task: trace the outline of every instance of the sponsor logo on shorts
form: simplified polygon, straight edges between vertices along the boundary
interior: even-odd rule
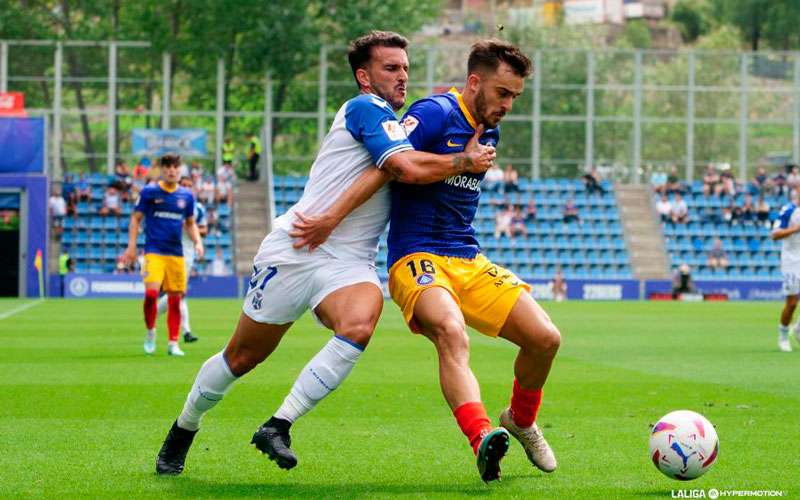
[[[431,275],[426,273],[421,275],[416,278],[416,281],[418,285],[423,286],[428,285],[434,282],[434,277]]]
[[[263,294],[259,291],[256,291],[253,295],[251,302],[252,307],[256,310],[260,310],[262,307],[263,298]]]

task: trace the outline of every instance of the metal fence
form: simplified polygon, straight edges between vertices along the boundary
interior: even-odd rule
[[[649,170],[676,166],[687,179],[697,178],[706,163],[728,164],[744,179],[756,165],[800,161],[800,52],[747,52],[541,49],[526,51],[533,57],[535,70],[504,122],[499,158],[534,178],[575,175],[589,165],[601,167],[607,175],[626,182],[640,182]],[[306,72],[286,81],[277,81],[268,74],[248,74],[236,60],[229,68],[224,59],[203,61],[189,60],[180,53],[159,53],[146,42],[111,42],[0,40],[0,91],[24,91],[29,114],[47,116],[50,140],[48,153],[54,176],[64,169],[112,170],[117,157],[131,159],[132,128],[206,128],[210,134],[207,164],[220,165],[223,136],[232,134],[243,157],[245,135],[263,129],[267,135],[264,158],[278,172],[307,172],[336,109],[356,92],[343,47],[323,47]],[[468,47],[444,44],[410,48],[409,103],[417,98],[463,84]]]

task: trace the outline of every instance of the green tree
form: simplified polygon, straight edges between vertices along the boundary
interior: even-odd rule
[[[681,32],[682,38],[684,42],[691,43],[695,42],[699,37],[707,33],[710,28],[709,22],[705,17],[702,7],[695,2],[687,0],[682,0],[674,6],[670,16],[671,20],[677,24]]]

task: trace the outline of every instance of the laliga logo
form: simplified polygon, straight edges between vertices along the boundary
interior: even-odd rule
[[[89,288],[89,283],[85,278],[79,277],[72,280],[69,285],[69,289],[71,294],[77,297],[81,297],[87,295]]]

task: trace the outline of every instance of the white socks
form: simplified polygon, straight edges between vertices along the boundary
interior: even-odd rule
[[[191,332],[188,307],[186,301],[186,296],[182,295],[180,303],[180,308],[183,332]],[[163,294],[159,299],[157,303],[157,311],[158,315],[164,314],[168,308],[168,294]]]
[[[339,386],[349,374],[365,348],[343,337],[336,335],[320,350],[304,368],[296,380],[291,390],[280,407],[275,413],[274,417],[293,422],[312,409],[324,398]]]
[[[788,340],[789,330],[790,327],[787,324],[786,326],[779,324],[779,339],[782,340]]]
[[[186,430],[194,431],[198,429],[203,415],[217,404],[223,397],[237,378],[233,375],[224,358],[222,351],[207,360],[201,368],[186,401],[182,412],[177,419],[178,426]]]

